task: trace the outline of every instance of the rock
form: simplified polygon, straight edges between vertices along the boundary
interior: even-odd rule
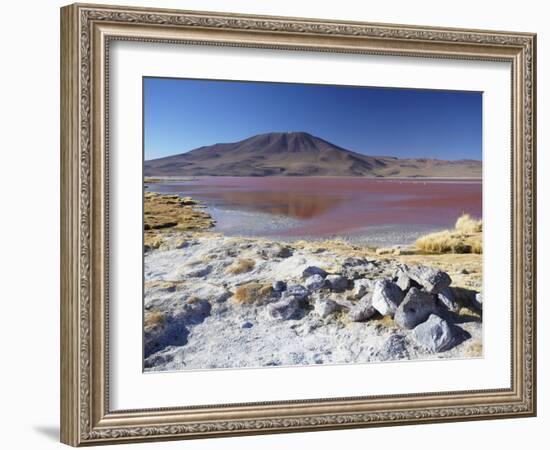
[[[306,279],[304,283],[305,286],[308,290],[313,291],[321,289],[325,284],[325,280],[322,276],[318,274],[314,274]]]
[[[341,305],[332,300],[328,299],[318,299],[315,303],[314,308],[315,312],[322,318],[325,318],[334,312],[341,310]]]
[[[352,307],[348,313],[348,317],[351,321],[355,322],[359,322],[367,320],[373,316],[376,312],[372,302],[372,293],[367,293]]]
[[[456,313],[460,310],[460,306],[457,302],[453,291],[451,288],[447,287],[440,292],[437,296],[437,302],[446,309],[452,312]]]
[[[364,265],[368,262],[365,258],[357,257],[347,257],[343,262],[344,267],[345,266],[353,266]]]
[[[376,281],[373,288],[373,297],[372,302],[374,307],[380,314],[393,316],[397,308],[404,298],[404,294],[398,285],[386,279]]]
[[[344,266],[341,271],[341,275],[351,280],[355,280],[367,277],[372,275],[374,271],[378,268],[372,263],[366,263],[366,264],[355,266]]]
[[[409,355],[407,343],[407,339],[402,335],[396,334],[392,334],[384,343],[380,349],[376,352],[375,356],[377,360],[382,361],[388,361],[404,359],[409,359]]]
[[[289,296],[293,296],[297,298],[297,299],[301,301],[306,299],[309,295],[309,293],[308,289],[301,285],[288,285],[286,291],[283,293]]]
[[[412,287],[407,294],[402,302],[398,307],[395,313],[394,320],[396,324],[401,328],[407,329],[411,329],[423,322],[432,314],[436,312],[436,305],[433,296],[427,292],[419,290],[415,287]]]
[[[272,287],[275,292],[281,292],[286,290],[287,286],[286,282],[281,280],[273,282]]]
[[[212,270],[212,266],[211,265],[207,265],[207,266],[195,268],[187,273],[186,275],[187,277],[196,278],[203,278],[207,276]]]
[[[407,275],[422,286],[427,291],[431,293],[437,294],[446,288],[450,286],[452,281],[448,274],[440,270],[433,268],[419,265],[408,268]]]
[[[401,288],[403,292],[407,292],[410,288],[414,286],[417,287],[422,287],[418,283],[408,276],[403,270],[399,270],[397,277],[396,284]]]
[[[414,328],[412,335],[416,342],[428,350],[434,352],[440,352],[448,350],[454,345],[455,339],[455,335],[449,323],[433,313],[427,320]]]
[[[335,292],[341,292],[345,290],[348,286],[348,280],[340,275],[335,274],[333,275],[328,275],[326,278],[327,283],[331,290]]]
[[[319,275],[323,278],[327,276],[327,272],[324,270],[318,267],[314,266],[310,266],[303,270],[302,276],[303,278],[307,278],[314,275]]]
[[[253,326],[254,325],[250,322],[244,322],[241,326],[241,328],[246,329],[252,328]]]
[[[262,249],[260,253],[267,258],[286,258],[291,257],[293,253],[291,248],[287,246],[281,245],[275,244],[277,245],[270,246]]]
[[[354,280],[352,294],[353,298],[358,299],[362,298],[368,291],[372,289],[372,281],[368,279],[362,279]]]
[[[459,273],[462,274],[467,274],[471,273],[466,269],[464,268],[460,270]]]
[[[268,317],[272,319],[287,320],[298,318],[301,311],[300,303],[300,299],[293,295],[285,295],[279,301],[272,303],[268,304],[266,308],[266,313]]]

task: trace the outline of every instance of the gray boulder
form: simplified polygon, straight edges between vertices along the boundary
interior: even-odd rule
[[[372,289],[372,284],[373,284],[371,280],[362,278],[362,279],[355,280],[353,284],[352,297],[356,299],[359,299],[363,297],[368,291]]]
[[[366,264],[368,262],[365,258],[359,257],[347,257],[343,262],[344,267],[345,266],[357,266]]]
[[[278,281],[273,282],[272,287],[275,292],[281,292],[286,290],[287,284],[285,281],[280,280]]]
[[[324,270],[318,267],[314,266],[310,266],[303,270],[302,276],[304,279],[314,275],[319,275],[323,278],[327,276],[327,272]]]
[[[372,274],[373,271],[376,270],[376,266],[374,263],[370,262],[363,258],[355,257],[349,257],[344,260],[342,269],[340,274],[345,277],[352,280],[356,280],[362,278],[364,278],[368,275]]]
[[[375,354],[376,359],[380,361],[388,361],[404,359],[409,359],[408,344],[407,340],[404,336],[397,334],[392,334],[384,343],[381,347]]]
[[[366,264],[355,266],[344,266],[340,271],[343,276],[349,279],[354,280],[371,276],[377,271],[377,267],[372,263],[366,263]]]
[[[340,275],[335,274],[333,275],[328,275],[326,278],[327,283],[331,290],[337,292],[341,292],[347,289],[348,285],[348,280],[342,276]]]
[[[306,279],[304,283],[305,286],[308,290],[313,291],[321,289],[325,284],[325,280],[322,276],[318,274],[314,274]]]
[[[337,311],[341,310],[341,305],[332,300],[328,299],[318,299],[315,303],[314,308],[315,312],[322,318],[325,318],[331,314]]]
[[[446,309],[452,312],[456,313],[460,310],[460,306],[456,300],[453,290],[451,288],[447,287],[440,292],[437,296],[437,303]]]
[[[416,342],[428,350],[434,352],[440,352],[445,351],[453,347],[456,339],[455,332],[448,323],[448,322],[436,315],[432,314],[426,321],[420,324],[413,330],[412,335]]]
[[[407,292],[411,287],[422,287],[418,283],[411,278],[403,269],[400,269],[397,274],[396,277],[397,278],[396,283],[402,290],[403,292]]]
[[[298,318],[301,312],[300,299],[293,295],[284,295],[278,302],[271,303],[266,306],[266,313],[268,318],[282,320],[288,320]]]
[[[359,322],[367,320],[373,316],[376,312],[372,302],[372,293],[367,293],[349,310],[348,315],[349,320],[355,322]]]
[[[393,316],[404,297],[404,293],[396,284],[389,280],[385,279],[376,281],[373,288],[373,294],[372,302],[373,306],[380,314]]]
[[[395,313],[394,320],[396,324],[401,328],[407,329],[411,329],[423,322],[432,314],[436,312],[436,305],[433,296],[427,292],[419,290],[415,287],[412,287],[407,294],[402,302],[398,307]]]
[[[427,291],[431,293],[438,294],[444,289],[450,286],[452,281],[450,277],[447,273],[437,269],[425,266],[419,266],[409,267],[406,273],[410,278],[418,283]]]
[[[308,289],[305,287],[301,285],[288,285],[286,290],[285,293],[287,295],[296,297],[300,301],[304,300],[308,297],[309,293]]]

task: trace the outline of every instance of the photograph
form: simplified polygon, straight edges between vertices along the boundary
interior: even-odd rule
[[[483,357],[483,92],[469,91],[253,81],[142,77],[143,172],[143,371],[148,372],[348,364]]]

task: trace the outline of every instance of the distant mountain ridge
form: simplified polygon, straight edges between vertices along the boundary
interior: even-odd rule
[[[390,156],[370,156],[348,150],[305,132],[273,132],[258,135],[233,143],[222,143],[201,147],[181,154],[145,161],[144,166],[144,176],[349,176],[372,177],[481,177],[482,169],[481,161],[473,160],[457,160],[453,161],[423,158],[413,159],[401,159]]]

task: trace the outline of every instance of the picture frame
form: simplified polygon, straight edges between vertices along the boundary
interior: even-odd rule
[[[61,442],[74,446],[305,431],[535,416],[536,410],[536,35],[531,33],[458,29],[251,15],[79,4],[61,8]],[[109,291],[113,281],[109,263],[111,244],[109,234],[109,186],[115,173],[110,171],[109,75],[110,45],[118,41],[180,45],[198,44],[223,48],[246,48],[328,53],[416,58],[419,62],[428,60],[492,61],[510,63],[511,135],[511,181],[509,188],[511,194],[510,385],[505,388],[398,393],[386,395],[368,395],[271,401],[260,398],[252,402],[114,410],[110,404],[111,397]]]

